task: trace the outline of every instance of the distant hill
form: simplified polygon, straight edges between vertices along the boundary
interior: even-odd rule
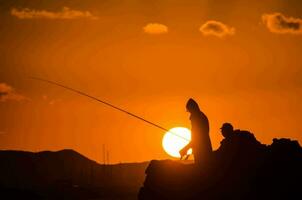
[[[272,145],[264,145],[254,139],[243,134],[244,137],[235,137],[222,143],[221,147],[211,155],[211,161],[201,169],[191,164],[186,165],[173,161],[151,161],[146,171],[147,176],[141,189],[138,196],[139,200],[152,200],[150,199],[163,200],[169,199],[190,200],[200,199],[207,200],[227,200],[225,199],[239,200],[298,199],[302,199],[301,193],[302,167],[302,149],[298,142],[290,139],[274,139]]]
[[[120,196],[132,198],[136,196],[139,188],[144,179],[144,171],[148,164],[147,162],[143,163],[136,163],[109,165],[101,165],[94,161],[89,159],[73,150],[62,150],[57,152],[45,151],[36,153],[21,151],[0,151],[0,195],[15,197],[38,199],[63,199],[87,199],[88,197],[95,198],[119,198]]]

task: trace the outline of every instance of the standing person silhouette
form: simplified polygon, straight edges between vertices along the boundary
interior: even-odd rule
[[[191,148],[192,148],[194,157],[194,161],[197,166],[204,166],[209,161],[212,151],[212,147],[210,138],[209,133],[209,124],[207,116],[201,111],[198,105],[194,100],[190,98],[187,103],[186,106],[187,111],[190,113],[191,127],[191,139],[190,143],[181,150],[180,151],[181,158],[186,155],[187,155],[187,151]]]

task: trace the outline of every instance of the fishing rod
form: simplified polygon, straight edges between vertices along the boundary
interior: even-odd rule
[[[83,92],[72,88],[59,83],[53,81],[40,78],[36,77],[29,77],[30,79],[44,82],[61,87],[73,92],[77,93],[83,96],[85,96],[89,98],[99,102],[110,107],[127,114],[131,116],[149,124],[160,129],[170,133],[184,140],[189,141],[188,139],[175,133],[174,133],[167,129],[157,124],[143,118],[126,110],[116,106],[112,104],[105,101],[99,99],[95,97]]]

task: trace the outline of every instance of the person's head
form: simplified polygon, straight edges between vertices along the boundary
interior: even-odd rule
[[[199,107],[196,101],[191,98],[190,98],[187,103],[186,106],[187,111],[191,113],[192,113],[200,111]]]
[[[221,128],[221,132],[223,136],[223,137],[227,138],[233,135],[234,132],[232,124],[228,123],[224,123]]]

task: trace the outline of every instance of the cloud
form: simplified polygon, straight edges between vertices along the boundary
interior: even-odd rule
[[[226,25],[221,22],[212,20],[209,20],[201,26],[199,30],[203,35],[207,36],[211,35],[216,36],[221,38],[228,35],[234,35],[235,33],[235,28],[231,27],[230,27]]]
[[[16,101],[28,100],[29,99],[23,96],[24,95],[19,94],[10,86],[5,83],[0,83],[0,102],[3,102],[11,100]]]
[[[54,99],[50,101],[49,100],[49,105],[54,105],[61,102],[63,100],[59,99]]]
[[[42,99],[44,100],[48,100],[48,96],[46,95],[42,95]]]
[[[302,34],[302,19],[300,18],[287,17],[280,13],[275,13],[271,14],[263,14],[262,17],[262,21],[271,32],[281,34],[288,34],[286,33],[293,34]]]
[[[50,105],[54,105],[62,101],[61,99],[50,99],[49,96],[45,95],[42,95],[42,99],[48,103]]]
[[[151,23],[147,24],[147,25],[143,27],[144,32],[150,34],[163,34],[168,32],[168,27],[165,25],[157,23]]]
[[[61,11],[57,12],[55,12],[44,10],[36,10],[27,8],[21,9],[20,10],[15,8],[11,9],[11,15],[16,17],[20,19],[78,19],[82,18],[91,19],[97,19],[99,18],[93,15],[88,11],[73,10],[67,7],[63,7]]]

